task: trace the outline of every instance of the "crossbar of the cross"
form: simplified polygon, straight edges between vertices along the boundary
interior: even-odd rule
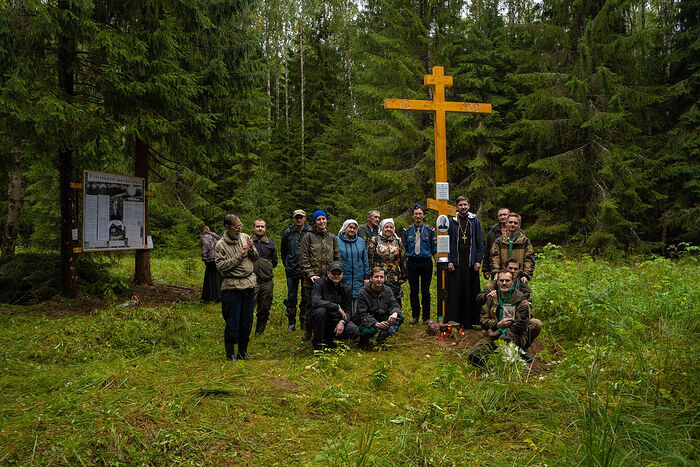
[[[397,99],[389,98],[385,100],[385,108],[391,110],[403,110],[432,111],[443,110],[447,112],[475,113],[482,114],[487,114],[492,112],[492,105],[485,103],[457,102],[438,102],[425,100]]]

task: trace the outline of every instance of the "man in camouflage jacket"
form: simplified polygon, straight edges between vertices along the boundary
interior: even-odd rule
[[[299,252],[299,265],[303,275],[303,286],[302,290],[305,299],[306,307],[301,313],[300,320],[302,327],[305,331],[304,340],[310,338],[310,331],[308,318],[311,312],[311,292],[313,284],[317,279],[326,275],[329,264],[334,261],[342,261],[336,236],[327,231],[327,216],[324,211],[318,210],[313,213],[313,229],[301,238]]]
[[[508,258],[514,257],[520,262],[521,270],[519,278],[526,283],[532,279],[534,271],[535,261],[534,250],[530,241],[520,229],[521,220],[521,216],[515,213],[510,213],[508,217],[508,231],[503,235],[497,239],[491,247],[490,253],[491,257],[491,272],[493,278],[501,269],[505,268],[505,264]]]
[[[496,341],[512,342],[522,349],[529,345],[528,332],[531,313],[530,304],[523,294],[513,287],[513,274],[509,271],[503,269],[497,276],[498,291],[495,298],[489,295],[481,310],[480,322],[485,334],[470,351],[469,356],[470,362],[476,365],[484,365],[489,355],[496,350]],[[512,317],[508,317],[504,310],[504,305],[509,305],[514,308]]]

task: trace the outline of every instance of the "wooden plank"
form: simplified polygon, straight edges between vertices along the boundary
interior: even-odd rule
[[[444,102],[445,111],[451,112],[472,113],[485,114],[492,113],[492,105],[485,103],[457,102]]]
[[[422,100],[402,99],[398,99],[386,98],[385,101],[385,109],[407,110],[428,111],[432,111],[436,110],[435,103],[434,101]]]
[[[450,216],[457,216],[456,206],[450,205],[444,200],[436,200],[428,197],[426,207],[431,210],[438,211],[439,215],[444,213]],[[444,204],[444,211],[441,212],[440,208],[442,207],[441,204]]]

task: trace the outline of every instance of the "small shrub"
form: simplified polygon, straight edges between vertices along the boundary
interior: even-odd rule
[[[60,255],[53,253],[19,253],[4,259],[0,265],[0,303],[25,304],[36,303],[47,300],[59,293],[60,263]],[[76,257],[79,286],[84,293],[97,296],[111,296],[124,291],[129,287],[125,278],[113,275],[108,271],[112,261],[107,257],[84,254]]]
[[[386,382],[388,378],[387,372],[388,368],[384,362],[379,364],[377,369],[370,374],[371,378],[372,385],[377,388],[383,386]]]

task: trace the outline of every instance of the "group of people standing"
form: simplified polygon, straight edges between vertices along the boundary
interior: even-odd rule
[[[412,324],[430,322],[430,286],[436,269],[437,235],[434,228],[424,223],[425,210],[419,203],[412,207],[413,223],[398,236],[393,218],[381,219],[379,210],[371,210],[363,224],[353,219],[346,220],[336,236],[327,230],[328,216],[322,209],[314,212],[309,226],[305,210],[297,209],[292,214],[292,224],[282,232],[281,257],[286,272],[287,296],[284,301],[289,333],[297,330],[297,303],[299,303],[299,327],[315,349],[335,347],[334,339],[358,338],[365,345],[373,335],[382,340],[395,333],[404,320],[402,283],[409,281]],[[498,319],[494,324],[490,309],[495,301],[495,317],[503,316],[503,303],[523,298],[522,292],[514,293],[515,285],[526,286],[534,270],[534,256],[531,244],[520,229],[520,217],[504,208],[498,211],[499,223],[491,227],[484,242],[479,218],[469,211],[470,205],[466,196],[456,199],[457,215],[449,220],[448,307],[446,319],[460,323],[464,327],[481,326],[485,335],[472,359],[474,363],[482,362],[498,338],[515,340],[525,352],[533,339],[520,339],[521,334],[534,335],[542,327],[530,326],[531,311],[515,314],[528,319],[523,332],[521,321]],[[264,332],[271,305],[273,269],[277,264],[276,246],[266,235],[266,222],[262,219],[255,219],[252,238],[241,231],[242,224],[237,215],[229,214],[224,219],[225,234],[220,238],[211,232],[202,232],[202,258],[206,264],[202,301],[212,299],[204,293],[216,289],[216,282],[210,277],[218,271],[223,278],[220,297],[225,325],[226,356],[229,360],[248,359],[247,348],[252,327],[254,304],[258,304],[256,335]],[[510,293],[507,298],[499,294],[501,267],[510,275]],[[479,273],[483,269],[484,278],[494,280],[481,292]],[[504,268],[511,259],[518,265],[517,277]]]

